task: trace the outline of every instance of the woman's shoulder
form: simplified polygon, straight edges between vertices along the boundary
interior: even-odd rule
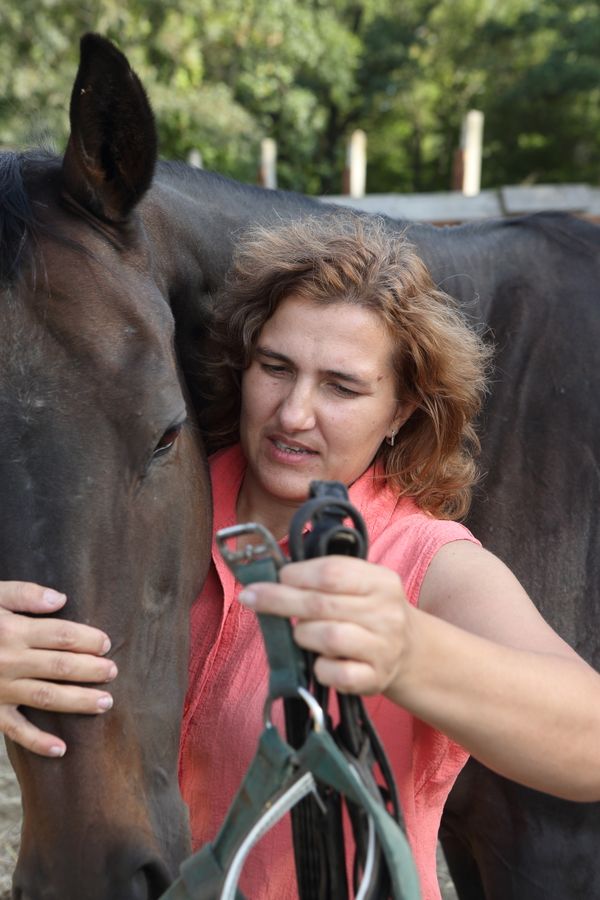
[[[459,522],[438,518],[420,508],[413,498],[401,495],[381,480],[376,471],[372,467],[352,485],[349,492],[351,500],[366,521],[371,543],[381,540],[384,544],[397,542],[403,536],[409,544],[421,544],[432,541],[442,544],[451,540],[464,539],[479,543],[468,528]]]
[[[439,519],[421,510],[411,498],[399,498],[394,506],[383,528],[381,520],[373,523],[374,527],[368,528],[371,538],[371,544],[374,551],[381,555],[394,555],[416,559],[427,557],[431,558],[443,545],[454,541],[465,540],[480,545],[479,541],[466,526],[458,522]]]
[[[412,498],[399,496],[393,490],[370,479],[366,484],[355,484],[351,490],[351,498],[365,519],[370,543],[369,560],[392,569],[400,575],[410,602],[416,605],[423,578],[434,556],[443,546],[454,541],[468,541],[476,545],[481,544],[467,527],[458,522],[440,519],[420,509]]]

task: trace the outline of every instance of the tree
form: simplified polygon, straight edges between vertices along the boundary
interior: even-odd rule
[[[68,90],[77,62],[78,37],[93,29],[116,41],[140,75],[154,104],[163,156],[185,159],[191,149],[200,149],[205,165],[243,180],[256,181],[259,142],[264,135],[277,139],[279,185],[311,193],[340,192],[347,136],[356,126],[366,130],[369,140],[368,191],[447,190],[463,115],[474,106],[485,112],[483,183],[491,186],[522,181],[597,181],[598,135],[600,131],[600,7],[591,0],[404,0],[211,0],[99,0],[4,0],[0,17],[0,144],[21,145],[50,132],[61,149],[67,133]]]

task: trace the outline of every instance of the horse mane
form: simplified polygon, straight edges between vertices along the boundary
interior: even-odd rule
[[[289,207],[293,209],[304,209],[308,212],[327,208],[327,206],[316,199],[294,191],[273,189],[266,191],[263,187],[235,180],[216,171],[196,168],[182,161],[160,160],[157,167],[157,175],[176,181],[178,185],[185,184],[194,185],[195,189],[203,188],[213,193],[215,189],[221,190],[229,197],[233,198],[237,196],[263,203],[267,208],[271,209],[276,201],[277,207]]]
[[[31,243],[31,239],[36,230],[36,223],[25,186],[23,175],[23,162],[25,154],[8,151],[0,153],[0,287],[7,287],[16,280]]]
[[[509,218],[503,221],[505,226],[511,228],[517,227],[530,229],[544,237],[548,241],[559,245],[571,253],[579,252],[585,255],[596,257],[598,253],[599,233],[598,225],[566,212],[554,211],[535,213],[515,218]]]
[[[35,215],[30,198],[36,182],[47,178],[49,173],[58,177],[63,159],[48,148],[40,147],[31,150],[19,152],[9,151],[0,152],[0,289],[7,289],[16,283],[23,271],[26,262],[35,267],[35,259],[32,252],[38,237],[42,235],[66,247],[74,249],[89,256],[93,256],[90,250],[81,242],[60,232],[58,228],[48,225]]]

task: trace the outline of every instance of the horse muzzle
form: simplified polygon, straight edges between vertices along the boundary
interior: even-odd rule
[[[113,866],[107,862],[107,869],[98,875],[83,871],[77,861],[73,861],[72,874],[60,878],[60,884],[53,873],[45,873],[40,868],[18,867],[13,880],[12,900],[158,900],[167,889],[172,880],[163,863],[155,859],[151,859],[143,865],[135,868],[128,867],[123,855],[120,860]]]

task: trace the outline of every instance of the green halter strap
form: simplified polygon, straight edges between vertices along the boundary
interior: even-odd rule
[[[280,547],[266,528],[257,522],[223,528],[216,536],[217,544],[225,561],[235,575],[237,581],[244,585],[259,582],[277,582],[279,570],[287,561]],[[298,688],[307,688],[305,656],[294,641],[289,621],[279,616],[258,613],[258,620],[264,640],[270,670],[268,702],[272,703],[275,699],[298,696]],[[227,542],[236,539],[239,543],[245,537],[255,538],[255,542],[246,544],[236,550],[231,550]]]
[[[230,870],[248,834],[265,816],[276,801],[288,792],[305,774],[310,773],[319,785],[327,786],[349,799],[368,814],[389,870],[393,900],[420,900],[419,881],[406,837],[401,828],[369,791],[325,728],[321,709],[307,689],[304,656],[294,641],[289,620],[276,616],[259,614],[258,618],[265,644],[270,668],[269,694],[265,708],[265,727],[260,738],[256,754],[241,784],[217,836],[181,865],[179,877],[162,896],[161,900],[220,900]],[[264,526],[252,523],[222,530],[216,537],[225,560],[242,584],[278,580],[278,569],[286,562],[281,550]],[[275,699],[301,696],[306,701],[315,725],[304,744],[297,751],[289,746],[270,722],[270,706]],[[227,541],[251,535],[255,540],[234,551],[227,546]],[[238,900],[246,900],[234,885],[234,897]]]

